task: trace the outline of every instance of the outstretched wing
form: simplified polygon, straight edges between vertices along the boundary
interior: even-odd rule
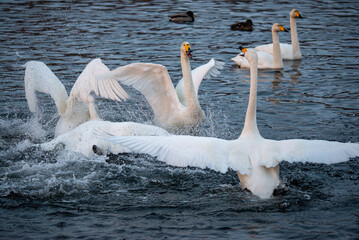
[[[142,153],[151,155],[161,161],[173,166],[184,167],[189,166],[203,168],[209,168],[224,173],[229,169],[238,170],[241,174],[246,174],[250,171],[251,165],[247,154],[242,148],[238,148],[238,139],[236,142],[215,138],[178,135],[166,136],[133,136],[125,137],[105,135],[100,136],[105,140],[119,144],[124,147],[131,149],[134,153]]]
[[[145,97],[153,110],[155,116],[167,116],[182,107],[175,92],[174,88],[167,70],[163,65],[147,63],[135,63],[120,67],[101,77],[104,78],[117,79],[123,84],[131,86],[142,93]]]
[[[125,100],[129,98],[129,95],[125,91],[119,84],[115,79],[102,79],[95,76],[102,75],[110,72],[109,68],[103,64],[100,58],[98,58],[91,61],[86,67],[80,75],[76,81],[71,91],[70,96],[73,97],[77,97],[79,101],[88,102],[88,98],[91,92],[104,98],[115,100],[121,102],[121,99]]]
[[[212,58],[208,63],[200,66],[191,71],[192,74],[192,78],[196,94],[198,94],[198,90],[201,83],[203,79],[208,79],[211,77],[215,77],[220,74],[220,70],[223,69],[224,63],[225,62],[218,61]],[[176,87],[176,92],[179,99],[182,104],[187,105],[186,102],[185,91],[184,86],[184,82],[183,77],[178,83]]]
[[[65,87],[50,69],[47,65],[42,62],[36,61],[29,61],[24,65],[25,69],[25,75],[24,79],[25,83],[25,92],[27,101],[30,111],[34,113],[38,112],[38,107],[37,103],[36,92],[40,92],[48,94],[54,99],[59,114],[65,113],[66,109],[66,103],[68,96]]]
[[[330,164],[342,162],[349,160],[351,158],[359,156],[359,143],[345,143],[332,141],[318,140],[312,140],[292,139],[289,140],[276,141],[274,140],[267,140],[265,145],[268,151],[264,150],[264,152],[268,153],[264,159],[267,159],[262,164],[267,167],[273,167],[277,165],[280,161],[297,162],[304,162],[321,163]]]

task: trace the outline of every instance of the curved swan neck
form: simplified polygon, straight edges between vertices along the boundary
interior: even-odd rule
[[[256,118],[256,109],[257,87],[257,58],[255,58],[255,60],[250,61],[250,87],[249,100],[246,115],[244,126],[244,127],[240,136],[241,137],[247,136],[260,135],[257,125]]]
[[[291,34],[292,52],[294,57],[297,58],[301,58],[301,53],[298,39],[297,30],[296,21],[295,17],[290,17],[290,28]]]
[[[280,48],[279,37],[279,33],[276,31],[272,30],[273,49],[273,68],[283,68],[283,63]]]
[[[184,83],[185,93],[187,102],[187,106],[188,108],[192,108],[197,105],[198,105],[198,100],[195,91],[193,82],[192,77],[191,69],[189,60],[186,54],[181,51],[181,64],[183,77]]]

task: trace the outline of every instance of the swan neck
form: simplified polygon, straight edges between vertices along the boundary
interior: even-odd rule
[[[272,29],[273,50],[273,68],[283,68],[283,63],[280,48],[279,37],[279,33],[277,31],[273,31]]]
[[[297,32],[296,19],[294,17],[290,17],[290,20],[291,36],[292,49],[293,55],[297,58],[301,58],[301,53],[298,38]]]
[[[192,108],[198,105],[199,105],[194,86],[193,82],[192,77],[190,62],[187,56],[184,52],[181,52],[181,63],[183,78],[184,82],[185,94],[187,102],[187,106],[188,108]]]
[[[251,136],[256,135],[260,136],[259,131],[257,126],[256,115],[256,110],[257,88],[257,59],[254,60],[256,61],[251,61],[250,64],[250,88],[249,99],[245,120],[244,127],[241,134],[241,137],[246,136]]]

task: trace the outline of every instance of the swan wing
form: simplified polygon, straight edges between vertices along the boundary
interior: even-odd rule
[[[236,57],[232,58],[232,59],[236,64],[242,68],[249,68],[249,63],[247,59],[243,56],[242,57],[239,53]]]
[[[115,79],[104,79],[96,77],[98,75],[102,75],[110,72],[109,68],[104,64],[102,62],[100,58],[97,58],[88,63],[86,67],[82,72],[76,81],[71,91],[70,96],[75,97],[79,100],[83,102],[88,102],[91,91],[97,95],[102,97],[108,99],[116,100],[120,102],[129,98],[129,95],[125,91],[119,84]]]
[[[106,135],[107,134],[100,136],[105,140],[113,142],[130,149],[136,153],[148,154],[155,158],[172,166],[185,167],[189,166],[203,168],[209,168],[224,173],[230,168],[241,172],[242,174],[246,174],[250,169],[250,161],[246,154],[239,154],[242,148],[234,148],[235,146],[232,141],[224,140],[216,138],[187,136],[182,135],[160,136],[135,136],[125,137]]]
[[[59,114],[63,114],[66,110],[68,95],[64,86],[56,76],[50,69],[47,65],[42,62],[36,61],[29,61],[23,66],[26,67],[24,79],[25,83],[25,92],[28,105],[31,112],[35,113],[39,111],[37,103],[36,92],[40,92],[48,94],[54,99],[57,109]]]
[[[280,42],[280,47],[282,59],[293,59],[293,53],[292,46],[291,44],[281,43]],[[273,44],[264,44],[266,45],[261,45],[256,47],[255,50],[261,52],[265,52],[271,55],[273,55]]]
[[[280,141],[270,140],[266,140],[265,149],[262,150],[263,155],[262,159],[266,159],[261,163],[267,167],[273,167],[277,165],[280,161],[297,162],[304,162],[321,163],[330,164],[342,162],[349,160],[351,158],[359,156],[359,143],[345,143],[333,141],[319,140],[312,140],[294,139],[289,140],[284,140]]]
[[[211,77],[215,77],[220,74],[220,70],[224,68],[223,67],[225,63],[221,61],[216,60],[212,58],[208,63],[200,66],[191,71],[192,75],[192,78],[196,94],[198,94],[198,90],[201,83],[203,79],[208,79]],[[181,99],[185,99],[185,97],[184,82],[183,77],[178,83],[176,87],[176,91],[182,103]]]
[[[179,101],[167,70],[163,65],[147,63],[134,63],[120,67],[112,71],[108,74],[101,76],[103,78],[107,78],[116,79],[122,83],[131,86],[142,93],[145,97],[153,110],[155,116],[167,116],[182,107]]]

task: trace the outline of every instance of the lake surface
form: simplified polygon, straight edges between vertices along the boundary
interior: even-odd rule
[[[189,41],[193,50],[192,69],[214,58],[226,64],[220,75],[202,82],[199,92],[199,101],[207,116],[201,135],[232,139],[237,138],[242,130],[249,91],[249,72],[236,66],[231,58],[237,55],[239,46],[254,47],[271,41],[271,25],[277,21],[289,28],[289,11],[296,7],[305,18],[297,20],[298,33],[303,57],[302,61],[286,61],[282,71],[259,71],[257,114],[259,129],[263,137],[277,140],[296,138],[359,142],[359,24],[359,4],[355,1],[340,3],[333,1],[304,1],[300,4],[294,4],[290,1],[108,1],[0,1],[0,88],[1,92],[0,101],[0,239],[272,239],[359,239],[359,158],[335,165],[281,163],[281,178],[283,183],[270,200],[261,200],[242,189],[234,171],[223,174],[209,170],[171,167],[148,156],[131,154],[105,157],[97,156],[89,159],[79,154],[62,150],[45,152],[29,146],[33,143],[43,143],[53,138],[57,117],[55,105],[49,96],[39,94],[43,115],[38,125],[33,119],[26,102],[24,88],[24,68],[20,66],[31,60],[44,61],[64,84],[68,92],[87,63],[99,56],[110,69],[134,62],[151,62],[166,65],[175,85],[181,77],[179,51],[181,42]],[[125,88],[133,98],[124,103],[98,99],[98,111],[103,120],[149,122],[154,115],[141,95],[130,88]],[[191,9],[197,17],[193,24],[177,24],[168,22],[167,15]],[[231,23],[251,18],[256,27],[253,32],[229,31]],[[280,42],[290,42],[290,33],[280,33]]]

